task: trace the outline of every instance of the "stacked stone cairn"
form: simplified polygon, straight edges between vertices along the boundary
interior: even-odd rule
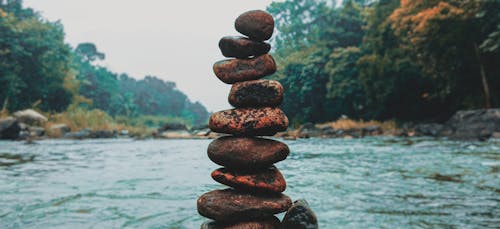
[[[229,135],[214,140],[208,147],[208,157],[215,163],[223,167],[212,172],[211,176],[216,181],[230,187],[229,189],[211,191],[201,196],[197,202],[198,213],[213,220],[202,224],[201,229],[228,228],[239,228],[268,229],[281,228],[281,223],[274,215],[287,211],[292,205],[291,199],[282,193],[286,187],[285,179],[277,168],[273,164],[286,159],[289,153],[288,145],[277,141],[257,136],[272,136],[278,132],[286,130],[289,123],[288,119],[278,107],[283,101],[283,86],[277,81],[260,79],[276,72],[276,65],[272,56],[267,53],[271,50],[270,44],[263,42],[271,38],[274,28],[274,18],[264,11],[257,10],[244,13],[237,18],[235,24],[236,30],[247,37],[223,37],[220,41],[219,46],[224,56],[232,59],[225,60],[215,63],[213,68],[216,75],[222,82],[233,85],[229,97],[229,103],[236,108],[215,113],[210,117],[209,126],[212,131]]]

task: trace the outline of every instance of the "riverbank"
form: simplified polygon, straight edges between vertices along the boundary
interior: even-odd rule
[[[76,125],[74,120],[68,120],[68,115],[50,115],[48,118],[33,109],[16,112],[11,115],[0,117],[0,139],[9,140],[36,140],[64,138],[69,139],[94,139],[117,138],[133,138],[144,139],[148,138],[171,139],[213,139],[221,136],[221,134],[214,133],[206,126],[191,127],[179,122],[163,124],[158,123],[159,128],[133,126],[117,123],[103,113],[93,111],[83,117],[73,117],[80,120]],[[307,123],[294,127],[290,127],[288,131],[276,134],[275,137],[292,140],[304,138],[362,138],[368,136],[389,136],[406,137],[427,136],[465,140],[487,140],[491,138],[500,138],[500,109],[490,109],[488,110],[475,110],[459,111],[445,123],[418,123],[414,124],[408,123],[398,125],[393,121],[380,122],[376,121],[358,121],[342,118],[334,122],[318,124]]]

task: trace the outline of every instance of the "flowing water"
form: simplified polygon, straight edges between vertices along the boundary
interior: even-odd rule
[[[500,228],[500,142],[458,142],[420,138],[416,139],[390,138],[366,138],[354,140],[334,139],[311,139],[285,142],[290,146],[292,153],[287,160],[278,164],[288,183],[286,194],[294,199],[306,198],[319,218],[320,228]],[[209,140],[102,140],[70,141],[58,140],[54,141],[42,141],[30,146],[20,142],[0,142],[0,228],[198,228],[204,220],[196,213],[196,198],[209,190],[224,188],[210,179],[210,172],[218,167],[205,156]]]

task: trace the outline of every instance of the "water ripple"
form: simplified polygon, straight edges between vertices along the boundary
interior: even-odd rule
[[[317,213],[322,228],[496,228],[500,223],[500,142],[462,142],[421,138],[401,138],[383,137],[359,139],[303,139],[295,141],[285,141],[292,151],[288,159],[277,164],[288,181],[287,194],[295,199],[306,198]],[[209,140],[165,140],[159,141],[103,140],[74,141],[70,140],[41,141],[36,146],[13,142],[0,142],[0,228],[197,228],[205,220],[196,213],[196,200],[199,195],[210,190],[224,188],[210,179],[210,172],[218,166],[210,162],[205,154]]]

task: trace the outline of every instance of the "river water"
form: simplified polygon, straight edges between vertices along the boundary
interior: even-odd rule
[[[276,164],[287,180],[288,187],[285,193],[294,199],[306,198],[318,215],[320,228],[500,228],[500,142],[459,142],[418,138],[366,138],[353,140],[335,139],[310,139],[286,142],[293,151],[287,160]],[[83,141],[49,140],[30,145],[19,142],[0,142],[0,228],[159,228],[176,229],[183,228],[196,229],[205,220],[196,213],[196,198],[209,190],[224,188],[210,179],[210,172],[218,167],[205,156],[209,140],[152,140],[140,141],[128,140],[89,140]]]

